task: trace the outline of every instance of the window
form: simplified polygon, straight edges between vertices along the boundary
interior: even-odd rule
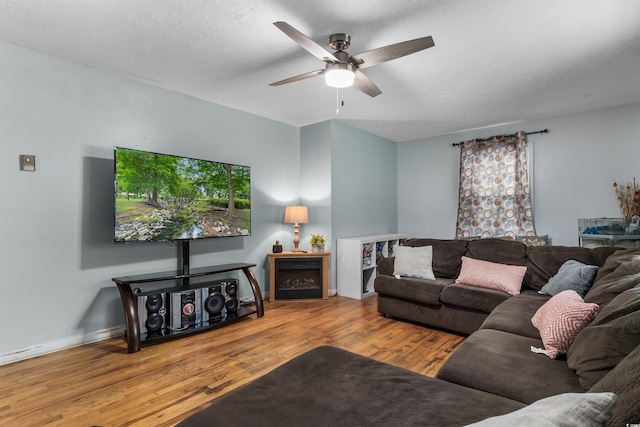
[[[456,238],[473,237],[490,237],[535,235],[533,217],[531,189],[529,182],[526,135],[522,130],[513,135],[500,135],[485,139],[477,139],[460,143],[460,178],[458,212],[456,231]]]

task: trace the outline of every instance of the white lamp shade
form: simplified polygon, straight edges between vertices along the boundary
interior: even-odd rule
[[[343,88],[352,86],[355,79],[354,67],[348,63],[330,63],[326,65],[324,75],[326,84],[331,87],[338,88]]]
[[[343,88],[352,86],[354,82],[355,76],[354,72],[348,69],[333,69],[324,73],[325,75],[325,81],[328,86],[335,88]]]
[[[307,206],[295,206],[289,205],[291,206],[286,206],[284,219],[284,223],[301,224],[308,224],[308,211]]]

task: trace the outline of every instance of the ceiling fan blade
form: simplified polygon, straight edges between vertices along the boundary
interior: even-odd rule
[[[363,73],[356,69],[355,72],[354,87],[366,94],[372,97],[374,97],[382,93],[380,89],[366,76]]]
[[[332,54],[312,40],[285,22],[281,21],[273,23],[277,27],[298,44],[319,59],[325,62],[339,62],[339,60]]]
[[[415,39],[378,48],[351,56],[350,61],[360,69],[365,68],[395,59],[432,47],[435,45],[431,36]]]
[[[294,82],[314,77],[321,74],[326,70],[322,69],[321,69],[296,76],[272,83],[268,84],[271,86],[277,86]]]

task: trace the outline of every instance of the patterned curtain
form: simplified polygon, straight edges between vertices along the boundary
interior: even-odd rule
[[[531,198],[527,165],[526,135],[522,130],[513,135],[501,135],[486,139],[477,139],[460,143],[461,152],[460,159],[460,175],[458,217],[456,227],[456,238],[536,235],[534,227]]]

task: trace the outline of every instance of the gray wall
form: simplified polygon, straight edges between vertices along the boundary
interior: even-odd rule
[[[336,266],[336,239],[343,237],[395,232],[397,225],[396,194],[396,143],[344,125],[333,120],[304,127],[301,130],[301,196],[309,208],[309,224],[302,226],[301,239],[304,244],[304,248],[308,248],[308,239],[311,234],[323,234],[328,242],[327,249],[332,251],[331,265]],[[331,267],[330,289],[336,290],[336,267]]]
[[[302,203],[309,206],[309,224],[301,225],[301,248],[307,249],[310,234],[324,234],[332,251],[332,288],[334,288],[336,238],[401,231],[410,235],[449,238],[454,234],[457,197],[458,152],[450,143],[522,129],[528,131],[549,127],[550,135],[533,135],[535,210],[538,233],[551,235],[554,244],[577,244],[577,217],[619,216],[611,182],[640,177],[640,104],[491,128],[397,144],[332,121],[296,128],[0,42],[0,298],[0,356],[41,346],[53,349],[92,339],[92,335],[124,323],[120,300],[111,277],[175,269],[177,249],[169,244],[116,245],[112,244],[113,145],[247,165],[252,167],[253,236],[191,242],[192,267],[231,262],[250,262],[258,265],[254,270],[263,290],[268,288],[266,254],[277,239],[289,250],[292,245],[292,226],[283,223],[284,205]],[[18,171],[19,154],[37,155],[37,172]],[[241,277],[241,296],[250,296],[249,284]]]
[[[177,249],[169,244],[144,244],[114,245],[113,240],[113,145],[252,166],[252,236],[191,242],[191,267],[232,262],[248,262],[258,264],[254,271],[264,291],[267,281],[265,274],[266,254],[275,240],[291,240],[291,227],[281,223],[286,201],[299,197],[300,132],[297,128],[164,90],[0,42],[0,237],[0,355],[39,345],[58,346],[76,342],[95,332],[124,323],[120,298],[111,277],[176,269]],[[19,154],[36,155],[37,172],[19,171]],[[241,276],[241,296],[251,295],[247,280]]]
[[[459,163],[459,149],[451,146],[454,142],[523,130],[528,132],[548,128],[551,133],[528,136],[533,155],[534,211],[537,234],[549,234],[554,245],[578,245],[577,218],[608,217],[621,217],[612,186],[614,181],[623,182],[631,181],[633,177],[640,178],[640,103],[533,121],[493,127],[407,142],[398,144],[398,231],[416,237],[454,238],[457,204]]]
[[[347,126],[337,122],[332,122],[332,154],[331,158],[332,180],[331,186],[332,204],[332,234],[334,239],[347,237],[396,232],[397,226],[397,196],[396,143]]]
[[[308,206],[309,216],[309,223],[301,226],[301,242],[300,247],[304,250],[310,250],[309,240],[311,235],[318,234],[323,235],[326,241],[325,250],[332,250],[331,227],[332,220],[331,213],[332,194],[331,189],[331,141],[330,136],[331,122],[327,121],[301,128],[300,143],[300,188],[301,204]]]

